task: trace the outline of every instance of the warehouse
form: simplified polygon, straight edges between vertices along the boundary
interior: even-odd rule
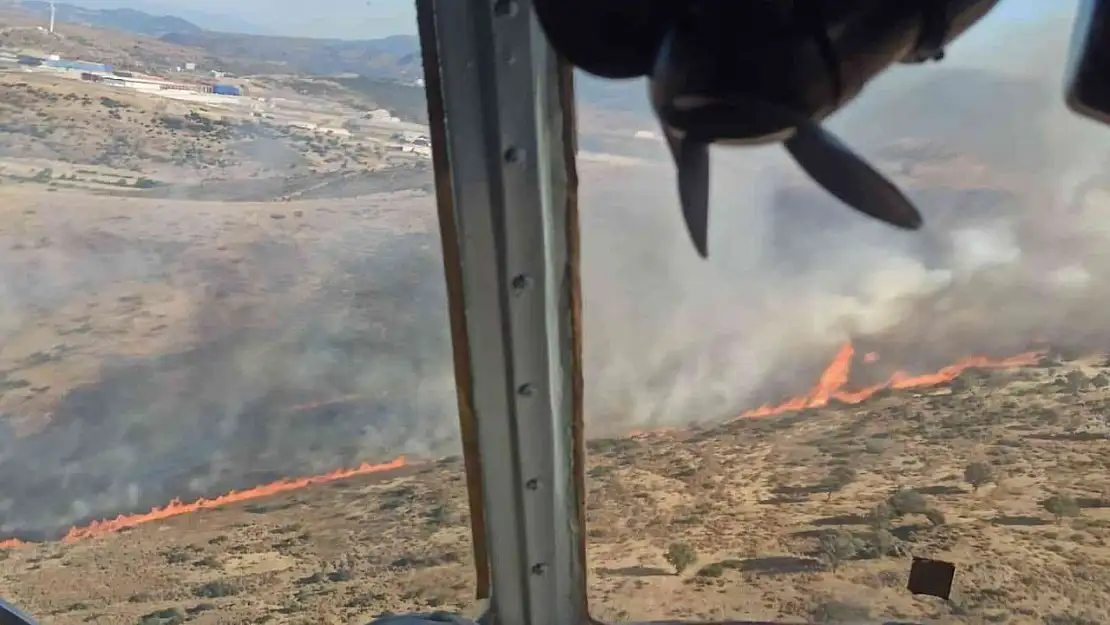
[[[212,85],[211,92],[218,95],[239,96],[243,94],[240,88],[235,86],[223,84]]]

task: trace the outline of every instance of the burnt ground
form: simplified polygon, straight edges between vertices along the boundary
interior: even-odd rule
[[[0,439],[2,533],[36,539],[56,537],[71,525],[292,476],[308,475],[404,453],[427,459],[452,450],[456,438],[439,262],[430,199],[420,192],[276,203],[228,203],[109,197],[22,187],[5,191],[0,239],[6,250],[0,401],[6,435]],[[1109,518],[1104,518],[1106,453],[1104,362],[1076,361],[1017,371],[966,375],[938,393],[886,393],[864,404],[591,443],[589,509],[593,606],[601,618],[809,618],[828,621],[861,615],[946,622],[1104,622]],[[402,475],[361,477],[175,518],[72,544],[48,542],[4,553],[0,581],[8,597],[57,623],[356,623],[388,610],[470,607],[471,574],[464,491],[457,460]],[[959,597],[951,602],[910,596],[903,590],[910,554],[956,561]],[[922,494],[926,506],[873,526],[867,515],[900,487]],[[805,387],[828,361],[823,352],[782,377],[782,389]],[[698,560],[677,575],[662,554],[674,543],[688,543]],[[1056,493],[1073,499],[1080,515],[1057,522],[1041,503]],[[592,200],[610,208],[590,214],[594,228],[627,218],[632,207],[613,212],[605,191]],[[993,481],[976,490],[963,482],[964,469],[976,462],[988,465]],[[944,364],[942,346],[923,346],[922,371]],[[827,478],[844,465],[856,471],[833,493]],[[604,429],[619,429],[639,421],[612,413]],[[634,190],[647,202],[662,183]],[[605,250],[594,244],[589,262],[605,261]],[[839,552],[821,552],[835,538]]]
[[[76,523],[164,504],[174,497],[209,496],[282,477],[312,474],[406,453],[436,455],[454,443],[441,265],[426,196],[397,194],[347,201],[234,204],[105,197],[21,189],[7,191],[2,209],[10,214],[0,229],[0,246],[6,247],[5,297],[0,324],[6,343],[0,354],[0,409],[8,436],[0,437],[0,474],[4,474],[2,535],[31,538],[55,537]],[[421,421],[408,414],[419,405]]]
[[[604,619],[687,618],[777,618],[840,622],[854,618],[921,619],[939,623],[1105,623],[1110,553],[1110,502],[1104,478],[1109,439],[1104,361],[1084,360],[1009,371],[970,372],[953,383],[918,393],[890,393],[855,406],[837,406],[698,429],[592,441],[589,445],[589,559],[593,612]],[[256,623],[362,623],[385,611],[471,609],[472,576],[464,483],[457,459],[408,472],[355,478],[150,524],[73,544],[49,543],[12,550],[0,565],[0,577],[11,598],[57,623]],[[950,601],[909,594],[905,589],[911,555],[933,557],[957,564],[955,595]],[[663,554],[675,543],[686,543],[696,557],[678,575]],[[875,521],[876,506],[898,500],[904,508]],[[964,472],[979,463],[985,483],[970,485]],[[829,481],[839,466],[856,470],[847,480]],[[1060,509],[1044,503],[1053,495],[1071,502]]]

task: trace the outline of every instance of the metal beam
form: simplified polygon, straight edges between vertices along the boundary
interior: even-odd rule
[[[440,208],[456,358],[456,375],[468,472],[481,496],[484,517],[479,539],[488,549],[492,595],[486,621],[509,625],[580,625],[587,622],[582,482],[581,367],[572,99],[569,70],[558,61],[539,28],[529,0],[427,0],[421,32],[424,47],[435,38],[434,78],[439,85],[428,84],[430,105],[441,95],[446,131],[432,142],[437,155],[437,186]]]
[[[475,592],[477,600],[488,599],[490,591],[489,562],[485,532],[485,521],[479,447],[474,409],[471,399],[470,343],[466,329],[458,226],[454,214],[453,185],[447,143],[447,133],[439,59],[439,48],[435,17],[435,0],[416,0],[418,26],[425,80],[425,92],[427,101],[438,218],[447,291],[459,420],[468,495],[473,556],[475,567]]]

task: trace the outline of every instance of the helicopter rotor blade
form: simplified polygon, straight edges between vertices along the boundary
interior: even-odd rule
[[[923,217],[900,190],[836,137],[814,122],[806,121],[798,125],[795,134],[784,142],[785,147],[804,171],[831,194],[852,208],[871,217],[906,230],[917,230],[923,225]]]
[[[611,79],[626,79],[644,76],[650,73],[655,61],[656,52],[676,12],[684,7],[686,3],[673,0],[535,0],[533,4],[538,19],[548,39],[559,54],[576,67],[596,76]]]
[[[709,170],[709,144],[690,140],[668,129],[665,132],[668,144],[676,165],[680,200],[685,225],[699,255],[706,259],[708,255]]]

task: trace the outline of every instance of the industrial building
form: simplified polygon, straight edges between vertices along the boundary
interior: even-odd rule
[[[129,88],[146,91],[176,91],[225,96],[242,96],[242,89],[233,85],[196,83],[172,81],[158,77],[141,75],[131,72],[123,72],[103,73],[92,71],[83,71],[81,75],[82,80],[101,83],[106,85]]]
[[[41,62],[41,66],[61,70],[88,72],[96,72],[108,74],[114,72],[114,67],[110,65],[90,62],[77,60],[68,60],[60,59],[58,60],[46,59]]]
[[[240,87],[228,84],[216,84],[177,82],[156,76],[143,75],[137,72],[125,71],[118,71],[111,65],[80,60],[61,59],[58,55],[36,50],[13,51],[13,60],[21,65],[48,70],[79,73],[82,80],[114,86],[153,91],[173,91],[181,93],[180,97],[189,97],[189,93],[201,97],[208,96],[240,96],[244,94]],[[50,2],[49,32],[54,33],[56,10],[54,2]],[[185,64],[186,70],[195,71],[196,65],[193,61]],[[212,75],[218,78],[223,76],[222,72],[213,71]]]
[[[80,60],[61,59],[56,55],[44,55],[20,54],[14,58],[21,65],[54,71],[79,73],[82,80],[113,86],[149,91],[173,91],[236,97],[244,95],[241,87],[224,83],[213,84],[198,82],[173,81],[158,76],[148,75],[126,70],[117,70],[111,65]]]
[[[240,88],[235,86],[222,84],[211,85],[211,92],[218,95],[240,96],[242,92]]]

